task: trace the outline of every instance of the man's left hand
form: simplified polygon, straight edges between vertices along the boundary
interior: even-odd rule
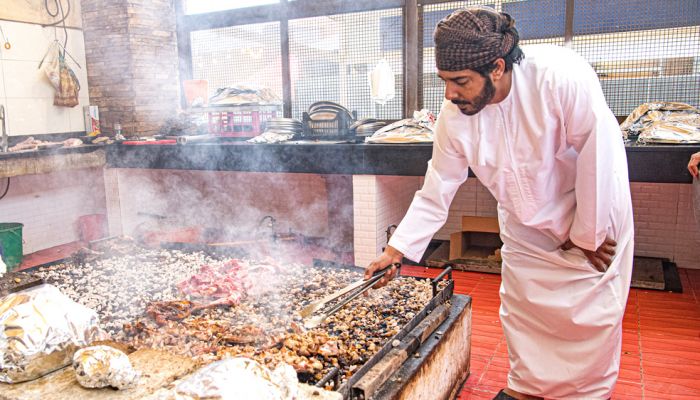
[[[580,249],[585,255],[591,264],[600,272],[605,272],[611,264],[613,256],[615,255],[615,248],[617,244],[612,238],[606,237],[605,241],[600,245],[596,251],[587,250],[576,245],[569,239],[560,247],[564,250],[569,250],[575,247]]]

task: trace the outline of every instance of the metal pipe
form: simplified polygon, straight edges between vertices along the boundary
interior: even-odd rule
[[[2,135],[0,141],[0,150],[4,153],[8,152],[8,147],[9,145],[8,140],[8,136],[6,130],[6,125],[5,110],[4,105],[0,105],[0,117],[2,128]]]

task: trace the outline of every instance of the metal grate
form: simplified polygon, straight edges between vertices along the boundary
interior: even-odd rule
[[[193,79],[207,79],[210,97],[219,88],[237,85],[244,85],[256,88],[270,88],[281,100],[283,95],[283,87],[281,63],[280,28],[278,22],[236,26],[209,30],[195,31],[191,33]]]
[[[435,65],[435,60],[433,34],[435,27],[440,20],[459,8],[478,5],[488,6],[509,14],[514,18],[521,37],[521,47],[537,43],[550,43],[560,45],[564,45],[565,9],[565,2],[560,0],[537,0],[509,2],[497,0],[474,0],[470,1],[458,1],[438,4],[426,5],[422,6],[423,42],[423,80],[422,85],[423,107],[437,113],[441,106],[444,96],[444,83],[439,79]]]
[[[696,0],[653,1],[627,0],[614,2],[610,1],[577,1],[574,13],[572,47],[589,61],[598,74],[609,105],[616,116],[627,116],[639,104],[650,101],[679,101],[698,107],[700,102],[700,3]]]
[[[290,67],[292,98],[292,116],[299,119],[312,103],[323,100],[334,101],[357,113],[358,118],[400,119],[402,117],[403,69],[403,31],[402,8],[289,20]],[[381,59],[386,60],[391,66],[396,78],[396,97],[383,106],[371,101],[368,74]]]
[[[697,107],[700,100],[700,3],[696,0],[676,0],[664,2],[645,0],[576,0],[574,6],[571,47],[587,59],[598,73],[608,104],[615,115],[626,116],[637,106],[643,102],[659,100],[685,102]],[[564,45],[566,2],[557,0],[491,1],[490,0],[454,2],[423,6],[423,66],[424,70],[422,88],[424,107],[437,111],[442,103],[444,86],[435,73],[432,32],[438,21],[454,9],[470,5],[489,5],[514,17],[521,37],[521,45],[527,55],[527,44],[546,43]]]

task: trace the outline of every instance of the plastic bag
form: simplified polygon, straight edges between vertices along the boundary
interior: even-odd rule
[[[50,83],[54,88],[55,90],[59,90],[60,86],[60,75],[59,52],[58,46],[53,42],[49,47],[43,61],[41,65],[41,69],[47,77]]]
[[[369,74],[369,81],[371,98],[376,104],[384,105],[395,97],[395,76],[391,67],[386,60],[381,60]]]

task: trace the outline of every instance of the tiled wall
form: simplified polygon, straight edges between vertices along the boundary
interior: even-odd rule
[[[23,248],[25,254],[78,240],[77,220],[80,216],[98,213],[105,213],[105,197],[102,168],[56,172],[48,174],[19,176],[10,178],[10,187],[6,196],[0,200],[0,222],[16,222],[23,223],[23,238],[25,242]],[[0,192],[5,190],[6,179],[0,177]]]
[[[38,67],[49,45],[54,39],[55,28],[51,27],[44,28],[36,24],[1,21],[2,28],[12,45],[10,51],[0,46],[0,104],[5,104],[8,134],[12,136],[23,135],[36,135],[48,133],[84,132],[83,106],[89,104],[87,75],[84,44],[82,31],[78,29],[68,29],[68,51],[80,65],[80,69],[68,56],[66,61],[76,74],[81,86],[79,97],[80,104],[72,108],[53,106],[54,90],[45,75]],[[58,39],[63,40],[62,28],[58,33]]]
[[[139,229],[149,230],[195,226],[227,228],[231,233],[250,237],[264,216],[271,215],[277,220],[276,227],[277,232],[285,232],[289,229],[310,236],[328,236],[328,203],[325,182],[320,174],[283,174],[201,171],[114,169],[107,169],[105,177],[107,199],[111,233],[132,235]],[[164,216],[164,220],[156,219],[155,215]]]
[[[680,268],[700,269],[700,229],[695,221],[693,206],[693,185],[681,184],[665,184],[631,183],[634,212],[636,241],[635,254],[641,256],[667,258],[677,263]],[[384,231],[387,225],[399,223],[409,205],[414,193],[422,183],[421,178],[365,176],[354,176],[355,222],[355,260],[358,265],[366,265],[378,254],[386,243]],[[435,239],[448,240],[451,233],[459,231],[461,215],[497,217],[496,201],[477,179],[469,179],[459,190],[451,206],[447,223],[435,234]]]
[[[420,187],[423,178],[413,177],[354,175],[353,182],[355,264],[365,266],[375,258],[386,244],[386,230],[389,225],[398,224],[410,205],[413,195]]]
[[[635,235],[636,245],[635,254],[641,256],[668,258],[677,263],[678,267],[685,268],[700,269],[700,229],[696,223],[693,209],[694,205],[693,192],[696,186],[685,184],[654,184],[632,183],[632,196],[635,219]],[[700,196],[697,204],[700,208]]]

